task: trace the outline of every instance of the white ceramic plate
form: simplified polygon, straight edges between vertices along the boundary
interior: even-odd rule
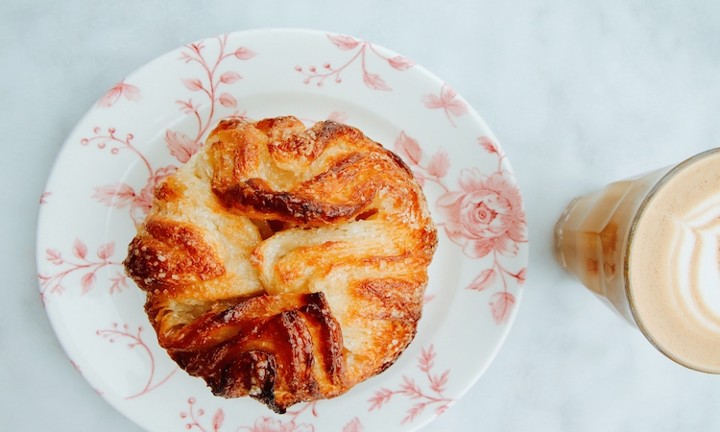
[[[348,36],[303,30],[276,29],[239,32],[191,43],[156,59],[112,87],[81,120],[64,145],[42,196],[37,249],[39,286],[48,315],[71,361],[97,392],[128,417],[148,430],[248,431],[253,430],[311,431],[414,430],[425,424],[462,396],[486,369],[505,339],[516,312],[525,276],[528,246],[524,210],[508,160],[481,118],[448,85],[408,59],[369,42]],[[155,335],[143,311],[143,295],[124,274],[121,264],[136,226],[144,217],[154,184],[188,159],[220,117],[233,114],[256,118],[292,114],[309,123],[330,118],[354,125],[404,158],[421,181],[440,232],[439,246],[432,264],[425,308],[416,339],[392,367],[336,399],[292,407],[285,415],[276,415],[251,398],[227,400],[213,396],[200,379],[189,377],[173,363],[156,342]]]

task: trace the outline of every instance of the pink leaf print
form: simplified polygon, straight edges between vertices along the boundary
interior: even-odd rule
[[[360,42],[349,36],[345,35],[328,35],[327,37],[339,48],[343,50],[350,50],[356,48]]]
[[[454,115],[459,116],[464,114],[467,112],[467,108],[464,102],[455,99],[457,95],[454,89],[447,85],[443,85],[441,92],[441,98],[444,107]]]
[[[423,103],[427,108],[434,109],[438,109],[443,108],[443,103],[441,99],[437,96],[436,95],[428,94],[423,97]]]
[[[365,71],[363,73],[363,80],[366,85],[371,89],[387,91],[392,90],[390,86],[377,74],[369,73]]]
[[[385,403],[389,402],[392,397],[394,393],[393,391],[385,388],[381,388],[380,390],[376,391],[373,397],[368,400],[371,404],[368,411],[372,411],[375,409],[381,408]]]
[[[202,49],[204,49],[204,46],[202,41],[200,42],[192,43],[188,45],[195,53],[200,54],[201,54]]]
[[[451,115],[458,117],[467,113],[467,106],[463,101],[456,99],[457,94],[450,86],[443,84],[440,93],[440,97],[432,94],[425,95],[422,99],[423,104],[430,109],[443,109],[448,119],[453,127],[457,126],[452,120]]]
[[[85,259],[85,258],[87,254],[87,247],[81,240],[77,239],[74,241],[73,248],[73,252],[75,256],[81,259]]]
[[[225,417],[223,410],[219,407],[218,409],[214,415],[212,421],[212,426],[214,431],[217,431],[222,427]]]
[[[436,355],[433,345],[430,345],[428,349],[421,349],[421,356],[419,362],[419,366],[420,370],[424,372],[428,372],[434,365],[433,361]]]
[[[497,324],[506,322],[515,303],[515,298],[510,292],[498,292],[492,296],[490,305],[493,317]]]
[[[62,257],[60,252],[55,249],[47,249],[46,252],[46,259],[50,262],[55,265],[59,265],[63,263],[64,261]]]
[[[514,277],[517,279],[520,284],[522,284],[525,282],[526,278],[526,268],[522,268]]]
[[[362,432],[364,429],[358,417],[354,417],[350,422],[343,427],[342,432]]]
[[[408,136],[405,132],[401,132],[395,143],[395,148],[398,153],[403,156],[411,163],[415,165],[419,163],[422,158],[422,150],[420,146],[416,140]]]
[[[97,252],[98,257],[103,260],[106,260],[111,257],[114,253],[114,242],[109,242],[100,246]]]
[[[422,172],[417,170],[411,169],[412,172],[415,179],[421,187],[424,187],[425,183],[425,177]]]
[[[188,99],[188,101],[184,101],[178,100],[175,102],[181,107],[180,109],[186,114],[193,114],[196,110],[197,109],[193,104],[191,99]]]
[[[249,49],[245,47],[240,47],[234,53],[235,57],[241,60],[247,60],[253,58],[256,54],[256,53]]]
[[[403,376],[403,384],[400,385],[400,388],[403,393],[412,399],[418,398],[423,396],[421,388],[418,385],[413,379],[406,376]]]
[[[438,416],[444,413],[449,407],[448,403],[444,405],[438,406],[435,411]]]
[[[415,64],[414,62],[402,56],[399,55],[388,59],[388,63],[395,69],[403,71],[408,69],[414,66]]]
[[[181,132],[167,130],[165,138],[166,144],[171,154],[182,163],[186,163],[194,153],[196,153],[200,146],[199,144]]]
[[[489,138],[485,136],[482,136],[478,138],[478,143],[489,153],[494,153],[498,154],[498,149],[494,142]]]
[[[81,278],[82,294],[85,294],[93,288],[96,279],[94,271],[86,274]]]
[[[447,173],[449,168],[450,162],[449,157],[447,153],[444,149],[441,149],[433,155],[427,168],[428,174],[439,178],[444,177]]]
[[[236,72],[230,71],[223,73],[220,77],[220,81],[225,84],[231,84],[243,78]]]
[[[449,370],[446,370],[442,375],[438,376],[430,376],[430,389],[437,393],[442,393],[446,384],[447,384],[449,374]]]
[[[490,268],[492,269],[487,269],[480,273],[471,283],[467,288],[471,290],[480,291],[484,290],[495,282],[497,276],[494,268]]]
[[[427,406],[436,405],[436,412],[440,412],[446,408],[454,400],[443,396],[444,389],[448,381],[450,370],[447,370],[439,375],[433,374],[432,371],[436,354],[432,344],[427,349],[423,348],[420,355],[418,366],[427,382],[428,391],[424,391],[420,384],[414,379],[406,375],[403,376],[403,380],[396,391],[384,388],[375,392],[374,396],[367,401],[371,403],[369,410],[380,409],[385,403],[389,402],[394,395],[400,395],[417,402],[406,412],[406,417],[402,419],[402,423],[412,422]]]
[[[408,411],[407,415],[402,421],[403,424],[411,422],[424,410],[425,406],[424,404],[420,403],[415,405],[409,410]]]
[[[337,122],[341,122],[341,123],[346,121],[348,117],[347,113],[340,111],[332,111],[328,116],[328,120],[332,120]]]
[[[218,102],[219,100],[220,104],[226,107],[233,107],[233,108],[237,106],[237,102],[235,98],[236,97],[234,97],[228,93],[223,93],[218,97]]]
[[[39,204],[47,204],[47,199],[51,194],[52,196],[52,192],[43,192],[39,200]]]
[[[109,90],[106,93],[98,102],[98,106],[102,108],[108,108],[115,104],[121,97],[125,97],[128,101],[137,102],[141,99],[141,93],[139,88],[133,85],[125,83],[124,80],[118,83]]]
[[[116,276],[110,279],[112,283],[110,289],[110,293],[121,292],[123,287],[127,287],[127,279],[124,273],[116,272]]]
[[[116,183],[116,184],[98,187],[95,188],[95,193],[90,197],[109,207],[113,207],[120,208],[124,207],[132,202],[136,195],[132,187],[124,183]]]
[[[182,82],[186,88],[187,88],[192,91],[198,91],[203,89],[203,85],[201,81],[198,79],[183,79]]]

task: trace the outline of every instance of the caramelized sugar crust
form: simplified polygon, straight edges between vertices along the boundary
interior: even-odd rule
[[[157,333],[160,345],[191,375],[202,377],[216,395],[227,397],[252,396],[280,414],[295,403],[337,396],[390,366],[413,339],[421,312],[429,265],[438,240],[423,194],[406,165],[397,156],[352,127],[331,121],[320,122],[308,129],[295,117],[277,117],[254,122],[236,118],[224,119],[210,134],[202,150],[156,189],[153,207],[130,244],[124,268],[147,295],[145,309]]]

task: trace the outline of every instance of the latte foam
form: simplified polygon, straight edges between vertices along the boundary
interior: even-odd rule
[[[692,368],[708,372],[720,373],[720,151],[712,151],[681,164],[658,188],[637,220],[629,251],[628,262],[628,292],[637,324],[653,343],[668,356]]]

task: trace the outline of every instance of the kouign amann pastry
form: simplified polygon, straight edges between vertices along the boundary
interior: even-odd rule
[[[145,309],[163,348],[188,374],[203,378],[216,396],[233,397],[251,396],[280,414],[295,403],[335,397],[390,366],[413,339],[421,312],[429,267],[438,239],[421,190],[407,166],[397,156],[352,127],[331,121],[320,122],[308,129],[295,117],[277,117],[254,122],[238,118],[223,119],[210,134],[202,150],[156,188],[151,210],[130,244],[125,264],[126,272],[146,294]]]

